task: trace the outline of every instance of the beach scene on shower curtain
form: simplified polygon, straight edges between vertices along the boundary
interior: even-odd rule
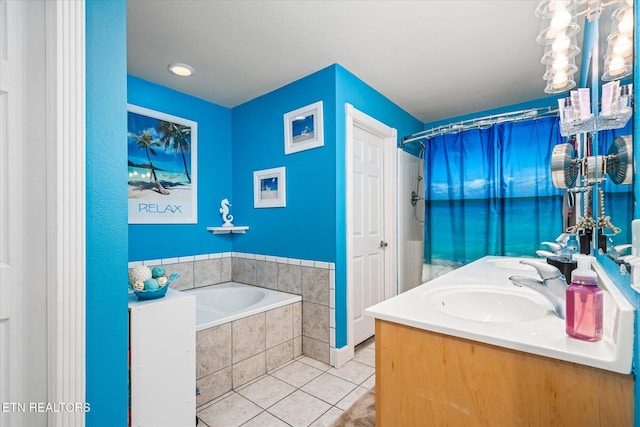
[[[425,264],[444,265],[454,268],[487,255],[512,256],[536,256],[535,251],[542,248],[541,241],[553,241],[563,232],[562,215],[563,191],[554,187],[550,170],[550,160],[554,145],[566,142],[559,132],[557,117],[493,125],[486,129],[476,129],[433,137],[427,142],[425,150]],[[617,186],[605,181],[603,187],[611,221],[623,230],[613,238],[616,244],[630,242],[629,226],[632,215],[632,185]],[[615,137],[631,133],[630,124],[623,129],[599,132],[599,153],[605,153]]]

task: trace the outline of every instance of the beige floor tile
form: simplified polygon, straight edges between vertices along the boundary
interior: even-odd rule
[[[241,426],[243,427],[289,427],[289,425],[268,412],[262,412],[257,416],[253,418],[246,423]]]
[[[267,411],[294,427],[307,427],[332,407],[331,405],[302,391],[298,390],[273,406]]]
[[[373,374],[366,380],[361,384],[361,387],[363,387],[367,389],[371,389],[375,387],[375,374]]]
[[[332,405],[334,405],[357,387],[357,385],[344,379],[325,373],[314,379],[300,389]]]
[[[327,372],[331,374],[347,380],[359,385],[375,372],[375,368],[371,366],[361,363],[355,360],[351,360],[338,369],[333,368]]]
[[[338,402],[335,406],[344,411],[351,407],[358,399],[368,391],[366,388],[358,387],[350,393],[344,398]]]
[[[334,406],[326,412],[318,419],[312,423],[309,427],[329,427],[344,411]]]
[[[322,362],[314,359],[307,356],[303,356],[297,359],[297,360],[308,365],[325,372],[330,369],[331,369],[331,365]]]
[[[238,427],[260,413],[262,408],[236,393],[227,397],[199,412],[198,416],[206,423],[208,427]]]
[[[354,355],[354,360],[372,367],[375,367],[375,349],[366,348],[361,350]]]
[[[282,399],[296,390],[296,388],[285,382],[270,375],[266,376],[248,386],[238,389],[237,392],[254,403],[265,409]]]
[[[283,367],[271,373],[275,377],[297,388],[301,387],[310,381],[323,373],[321,370],[317,369],[298,361],[294,361],[294,362]]]

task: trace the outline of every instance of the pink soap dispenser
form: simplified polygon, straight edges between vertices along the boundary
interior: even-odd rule
[[[566,290],[566,333],[571,337],[582,340],[589,341],[597,341],[602,338],[603,330],[603,292],[598,286],[597,274],[590,268],[593,257],[576,253],[573,257],[577,264],[577,268],[572,272],[571,279],[571,283]]]

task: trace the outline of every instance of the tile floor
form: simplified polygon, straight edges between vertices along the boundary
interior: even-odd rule
[[[250,383],[228,393],[209,403],[198,408],[199,427],[317,427],[328,426],[369,389],[375,386],[374,353],[375,343],[365,343],[357,348],[354,359],[338,369],[305,356],[300,357]]]

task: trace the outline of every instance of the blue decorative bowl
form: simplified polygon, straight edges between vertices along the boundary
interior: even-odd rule
[[[168,280],[165,285],[156,289],[150,290],[137,290],[132,287],[130,283],[129,287],[136,296],[138,300],[149,300],[158,299],[164,297],[171,282],[179,278],[179,274],[174,273],[169,276]]]

